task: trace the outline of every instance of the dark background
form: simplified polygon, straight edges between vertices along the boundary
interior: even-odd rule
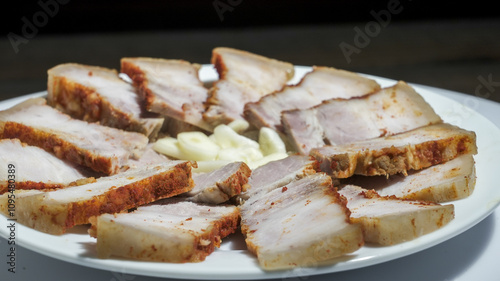
[[[374,21],[373,12],[384,10],[395,0],[375,1],[289,1],[237,0],[203,1],[199,0],[183,1],[71,1],[42,0],[9,2],[10,7],[2,9],[0,49],[0,100],[46,89],[46,70],[60,63],[73,62],[119,68],[119,58],[126,56],[144,56],[181,59],[199,63],[209,63],[212,48],[219,46],[235,47],[299,65],[323,65],[439,87],[476,95],[478,87],[485,80],[495,81],[482,96],[489,99],[500,101],[500,55],[500,13],[487,1],[462,2],[405,0],[397,1],[403,11],[392,15],[388,25],[382,28],[358,54],[353,54],[348,61],[338,45],[343,42],[355,46],[356,27],[363,30],[367,24]],[[9,37],[13,34],[21,36],[26,29],[26,21],[43,20],[44,4],[54,11],[29,39],[15,50]]]
[[[303,0],[234,0],[230,1],[226,0],[214,1],[206,0],[170,1],[147,0],[143,1],[118,0],[113,1],[91,0],[86,1],[66,0],[67,4],[60,4],[60,11],[40,33],[47,34],[56,34],[96,32],[118,32],[164,30],[222,28],[248,28],[284,25],[336,24],[341,23],[367,21],[373,20],[370,14],[371,9],[377,11],[387,8],[389,1],[349,0],[332,1],[318,0],[307,1]],[[458,19],[462,20],[471,19],[483,19],[489,17],[499,17],[499,10],[493,7],[491,1],[421,1],[401,0],[399,4],[405,8],[404,12],[394,17],[393,21],[399,21]],[[2,25],[2,33],[15,32],[20,32],[22,23],[20,20],[23,16],[28,18],[41,9],[37,1],[11,1],[14,7],[3,10],[3,18],[8,24]],[[222,9],[226,3],[232,10],[225,13],[222,22],[215,9],[214,4]],[[41,0],[46,4],[50,1]]]

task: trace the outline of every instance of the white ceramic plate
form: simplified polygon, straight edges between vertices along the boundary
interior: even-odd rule
[[[409,242],[387,247],[365,246],[350,255],[340,258],[334,265],[321,267],[299,268],[290,271],[266,272],[259,268],[255,258],[247,252],[241,235],[232,235],[224,240],[220,247],[202,263],[176,264],[137,261],[121,259],[97,259],[95,249],[95,240],[86,233],[87,228],[83,226],[76,227],[66,234],[59,236],[50,235],[16,224],[16,244],[36,252],[61,260],[85,266],[127,274],[186,279],[209,279],[213,280],[232,279],[265,279],[307,276],[349,270],[368,266],[399,258],[426,249],[451,238],[465,231],[479,222],[491,213],[500,203],[500,190],[497,186],[497,161],[500,157],[500,130],[483,116],[462,104],[474,105],[473,100],[465,97],[463,102],[459,103],[441,95],[444,91],[439,89],[414,85],[416,89],[431,105],[445,121],[476,132],[479,150],[476,156],[477,181],[474,193],[468,198],[454,202],[456,215],[454,220],[439,230]],[[47,92],[40,92],[19,98],[0,102],[0,111],[30,97],[43,96]],[[205,66],[201,69],[200,76],[203,81],[214,81],[218,76],[211,66]],[[4,216],[0,216],[0,236],[8,237],[7,220]],[[311,69],[307,67],[296,67],[296,76],[290,83],[296,83],[304,73]],[[383,86],[390,86],[396,82],[393,80],[371,76]]]

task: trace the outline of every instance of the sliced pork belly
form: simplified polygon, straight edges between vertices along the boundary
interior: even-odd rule
[[[142,154],[138,159],[129,159],[126,165],[122,167],[122,171],[125,171],[129,169],[138,168],[145,166],[171,161],[172,160],[168,158],[164,155],[156,152],[153,148],[153,143],[149,143],[146,148]]]
[[[205,110],[204,104],[207,98],[208,91],[203,85],[198,76],[200,65],[181,60],[171,60],[137,57],[139,58],[121,58],[121,71],[129,76],[145,101],[147,110],[155,112],[198,127],[208,131],[212,130],[211,126],[203,120],[202,114]]]
[[[332,263],[332,259],[359,249],[364,243],[360,225],[349,223],[349,214],[344,201],[332,186],[331,178],[323,173],[316,173],[290,183],[280,188],[274,189],[263,196],[254,196],[244,203],[240,208],[242,218],[241,229],[246,238],[246,243],[249,251],[255,254],[261,267],[266,270],[286,269],[311,265],[311,257],[314,257],[314,264]]]
[[[6,193],[0,194],[0,213],[4,214],[7,217],[11,219],[17,219],[17,205],[11,201],[9,203],[9,199],[13,200],[12,199],[12,195],[15,196],[14,201],[19,200],[21,198],[41,194],[46,191],[37,189],[15,189],[10,191]]]
[[[346,179],[347,183],[359,186],[366,189],[374,189],[380,196],[394,196],[403,199],[427,201],[437,203],[447,202],[465,198],[472,194],[474,189],[476,180],[474,160],[472,155],[462,155],[450,161],[417,171],[410,171],[407,176],[399,174],[388,177],[384,176],[373,176],[369,177],[363,176],[356,176]]]
[[[148,138],[143,134],[125,131],[97,124],[74,119],[47,105],[44,98],[33,98],[6,110],[0,112],[0,138],[16,138],[29,145],[37,146],[55,154],[59,159],[65,159],[74,164],[86,166],[95,171],[110,175],[119,172],[122,166],[125,166],[130,158],[137,158],[142,154],[148,143]]]
[[[396,135],[334,146],[326,146],[312,150],[310,154],[319,161],[321,170],[337,178],[347,178],[354,174],[363,175],[391,175],[399,173],[407,174],[409,170],[418,170],[449,161],[459,156],[469,154],[477,154],[476,133],[445,123],[441,123],[420,128]]]
[[[172,161],[170,162],[131,170],[112,176],[99,178],[96,182],[77,186],[73,186],[23,197],[16,200],[16,215],[19,222],[40,231],[52,234],[62,234],[68,229],[76,225],[87,224],[90,217],[106,213],[115,213],[123,211],[165,198],[174,196],[191,190],[193,186],[191,175],[191,162]]]
[[[296,109],[306,109],[322,103],[323,101],[335,98],[339,98],[348,99],[353,97],[357,97],[380,90],[380,85],[375,81],[350,72],[333,68],[323,67],[313,67],[313,70],[305,75],[297,85],[290,86],[286,86],[280,91],[264,96],[259,101],[246,104],[244,113],[247,120],[258,128],[263,127],[269,127],[279,131],[283,131],[281,124],[281,114],[283,111]]]
[[[116,256],[144,260],[179,263],[203,261],[215,248],[220,246],[221,239],[236,231],[239,221],[239,212],[236,206],[215,206],[199,204],[191,202],[178,202],[171,200],[163,200],[157,203],[140,207],[131,213],[109,214],[102,215],[92,220],[91,234],[97,238],[97,253],[99,258],[108,258],[112,256]]]
[[[229,48],[218,47],[213,50],[212,59],[212,63],[219,74],[219,80],[215,82],[209,93],[209,97],[207,100],[207,110],[204,114],[204,119],[214,126],[221,124],[226,124],[234,120],[243,118],[243,111],[246,103],[258,101],[263,96],[282,89],[286,82],[293,77],[294,69],[292,64],[279,61],[247,52]]]
[[[75,118],[90,122],[98,122],[103,125],[130,131],[139,132],[154,138],[159,131],[163,122],[163,118],[153,117],[148,118],[148,114],[144,111],[140,104],[139,98],[133,86],[119,78],[118,73],[114,70],[101,67],[69,63],[56,66],[48,70],[48,94],[47,98],[49,104]]]
[[[284,111],[282,115],[282,122],[286,133],[298,152],[306,155],[311,149],[328,145],[343,144],[363,140],[392,135],[428,125],[442,122],[441,118],[437,115],[429,104],[410,86],[400,81],[395,85],[381,90],[375,93],[352,99],[330,99],[315,107],[305,110]]]
[[[358,223],[362,225],[365,242],[376,243],[383,245],[391,245],[411,240],[436,230],[442,227],[451,221],[454,217],[454,206],[450,204],[448,205],[442,205],[426,202],[402,200],[394,197],[386,197],[380,196],[374,191],[366,190],[354,185],[349,185],[342,187],[339,191],[340,194],[346,197],[347,201],[347,207],[351,212],[350,216],[352,223]]]
[[[76,181],[84,181],[90,174],[84,169],[60,159],[40,148],[23,144],[17,139],[2,139],[0,142],[0,166],[5,168],[0,170],[0,194],[8,191],[9,182],[8,173],[8,164],[14,164],[13,170],[16,171],[12,175],[16,190],[27,189],[55,189],[64,187]]]
[[[164,116],[164,122],[159,135],[158,139],[164,136],[177,136],[179,133],[184,132],[200,131],[204,132],[208,135],[210,134],[210,130],[206,130],[202,129],[199,127],[185,122],[168,116]]]
[[[251,172],[250,168],[244,162],[233,162],[211,172],[205,173],[193,173],[194,188],[191,191],[181,195],[186,200],[194,202],[212,204],[219,204],[227,201],[233,197],[239,194],[247,189],[247,185]]]
[[[281,187],[295,180],[314,173],[318,170],[318,163],[312,158],[308,156],[298,155],[292,155],[282,159],[270,162],[253,170],[248,183],[249,187],[247,191],[243,192],[239,195],[239,201],[244,201],[257,194],[262,193],[266,193],[276,188]]]

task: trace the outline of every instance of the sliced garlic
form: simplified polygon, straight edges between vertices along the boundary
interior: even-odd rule
[[[222,148],[233,148],[250,147],[259,148],[259,143],[255,141],[238,134],[232,129],[226,125],[218,125],[214,130],[214,136],[218,145]]]
[[[215,160],[216,157],[220,149],[218,145],[211,140],[208,136],[201,132],[194,131],[192,132],[182,132],[177,135],[178,143],[181,150],[188,158],[187,160],[201,161],[208,160]]]
[[[247,130],[250,126],[250,125],[246,120],[242,119],[236,119],[228,124],[227,126],[229,127],[239,134],[240,134]]]
[[[213,171],[218,169],[234,161],[224,160],[213,160],[209,161],[197,161],[197,168],[192,168],[193,173],[205,173]]]
[[[259,142],[260,148],[264,156],[270,155],[276,153],[282,153],[286,154],[286,148],[284,143],[278,133],[274,130],[270,128],[266,127],[262,127],[259,132]]]
[[[158,152],[166,155],[169,157],[178,159],[189,160],[186,155],[182,152],[179,146],[178,140],[175,138],[170,137],[166,137],[156,141],[153,145],[153,149]]]

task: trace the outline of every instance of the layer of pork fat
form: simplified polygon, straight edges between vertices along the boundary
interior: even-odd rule
[[[23,224],[43,232],[54,234],[64,233],[67,229],[73,226],[88,223],[89,218],[106,213],[115,213],[124,211],[165,198],[171,197],[189,191],[194,187],[191,177],[191,163],[183,161],[171,161],[160,164],[129,170],[112,176],[102,177],[91,183],[54,190],[19,198],[16,202],[16,210],[17,220]]]
[[[208,131],[212,130],[211,126],[203,120],[202,114],[205,110],[204,104],[208,95],[208,91],[203,85],[199,78],[198,73],[200,65],[191,63],[181,60],[172,60],[138,57],[140,58],[121,58],[121,71],[129,76],[145,101],[148,110],[154,112],[191,124]]]
[[[17,219],[17,215],[16,208],[15,204],[12,204],[12,195],[16,196],[14,197],[15,201],[21,198],[35,195],[42,194],[45,190],[33,189],[15,189],[15,190],[4,193],[0,195],[0,213],[11,219]]]
[[[248,183],[249,187],[248,190],[239,195],[239,201],[247,200],[251,197],[259,193],[266,193],[276,188],[284,186],[294,180],[299,179],[307,175],[315,173],[318,168],[317,163],[314,159],[308,156],[298,155],[292,155],[283,159],[272,161],[253,170]]]
[[[40,147],[48,151],[54,152],[58,158],[65,159],[76,164],[86,166],[93,170],[107,174],[113,174],[119,172],[121,167],[126,165],[129,158],[138,158],[143,152],[148,143],[148,138],[143,134],[125,131],[97,124],[74,119],[47,105],[44,98],[34,98],[23,102],[9,109],[0,112],[0,137],[5,138],[17,138],[27,144]]]
[[[243,111],[246,103],[258,101],[263,96],[282,89],[289,79],[293,77],[294,69],[292,64],[272,59],[247,52],[229,48],[220,47],[213,50],[212,61],[219,75],[219,80],[215,82],[209,92],[209,97],[206,102],[208,107],[204,115],[204,119],[214,126],[224,123],[225,124],[237,119],[243,119]]]
[[[447,202],[465,198],[472,194],[475,186],[476,179],[474,159],[472,155],[462,155],[450,161],[417,171],[410,171],[407,176],[399,174],[388,177],[384,176],[356,176],[346,179],[348,183],[362,187],[366,189],[374,189],[380,196],[395,196],[402,199],[419,200],[427,201],[437,203]]]
[[[312,150],[310,154],[319,161],[321,170],[337,178],[347,178],[354,174],[363,175],[391,175],[399,173],[407,174],[409,170],[418,170],[449,161],[461,155],[477,153],[476,137],[475,133],[446,123],[440,123],[391,136],[333,146],[326,146]]]
[[[15,189],[48,189],[64,187],[75,181],[86,179],[89,175],[85,170],[58,158],[44,150],[35,146],[30,146],[22,143],[17,139],[2,139],[0,142],[0,166],[5,168],[0,170],[0,195],[8,190],[9,183],[9,179],[13,181]],[[7,172],[11,169],[12,173]]]
[[[163,124],[163,118],[148,116],[133,86],[120,78],[115,70],[101,67],[70,63],[56,66],[48,70],[48,94],[47,99],[49,104],[77,119],[81,119],[90,122],[98,122],[103,125],[130,131],[140,132],[154,139]]]
[[[126,165],[122,167],[122,171],[125,171],[129,169],[139,168],[145,166],[157,164],[165,162],[172,161],[168,157],[155,151],[153,148],[154,143],[149,143],[144,151],[140,157],[136,159],[129,159]]]
[[[349,222],[349,213],[344,202],[333,188],[330,177],[322,173],[316,173],[290,183],[282,187],[273,190],[263,196],[254,196],[240,207],[242,219],[241,224],[242,231],[245,236],[248,249],[257,256],[260,266],[266,270],[286,269],[304,266],[318,265],[334,262],[334,258],[350,253],[360,248],[364,243],[360,226]]]
[[[401,81],[395,85],[381,90],[375,93],[358,98],[346,99],[334,99],[328,100],[317,106],[306,110],[283,111],[282,121],[286,134],[299,153],[307,154],[311,149],[327,145],[335,145],[392,135],[428,125],[442,122],[441,118],[437,115],[429,104],[409,85]]]
[[[246,104],[244,113],[247,120],[258,128],[263,127],[269,127],[281,131],[283,130],[281,124],[281,114],[283,111],[296,109],[306,109],[320,104],[322,101],[334,98],[339,98],[348,99],[353,97],[357,97],[380,90],[380,85],[374,80],[360,76],[355,73],[328,67],[313,67],[313,70],[305,75],[297,85],[290,86],[286,86],[280,91],[264,96],[257,102]]]
[[[234,206],[213,206],[198,204],[190,202],[180,202],[165,200],[150,205],[139,207],[135,212],[116,214],[105,214],[98,217],[93,222],[91,234],[97,238],[97,255],[101,258],[107,258],[111,256],[115,256],[146,260],[181,263],[202,261],[220,245],[221,239],[236,231],[239,220],[239,210]]]
[[[205,173],[193,173],[192,177],[194,182],[194,187],[191,191],[181,195],[184,198],[189,201],[201,203],[214,204],[219,204],[227,201],[231,198],[239,194],[247,189],[248,178],[250,177],[251,171],[249,167],[244,162],[233,162],[211,172]]]
[[[346,197],[347,201],[347,207],[351,212],[350,217],[353,223],[359,223],[362,225],[365,242],[370,242],[385,245],[395,244],[414,239],[418,237],[436,230],[442,227],[451,221],[454,217],[454,206],[450,204],[448,205],[442,205],[426,202],[402,200],[392,197],[385,197],[379,196],[376,192],[363,189],[357,186],[352,185],[348,185],[340,188],[339,193]]]

